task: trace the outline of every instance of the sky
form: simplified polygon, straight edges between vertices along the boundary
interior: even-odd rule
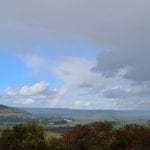
[[[146,0],[92,0],[94,1],[86,0],[15,0],[11,1],[7,0],[4,1],[0,0],[0,91],[0,104],[17,107],[37,107],[60,108],[85,109],[102,109],[125,110],[150,110],[150,41],[150,1]]]

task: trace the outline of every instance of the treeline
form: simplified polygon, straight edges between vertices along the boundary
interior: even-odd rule
[[[78,125],[66,133],[60,138],[52,137],[47,138],[44,133],[43,127],[40,125],[36,123],[31,123],[15,125],[14,127],[10,129],[6,129],[1,133],[0,140],[0,150],[150,150],[150,127],[137,125],[134,124],[126,125],[120,128],[114,128],[111,122],[98,122],[86,125]]]

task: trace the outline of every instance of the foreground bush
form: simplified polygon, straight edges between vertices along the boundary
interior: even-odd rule
[[[0,139],[0,149],[3,150],[31,150],[29,149],[36,150],[40,150],[44,148],[45,150],[45,141],[44,132],[42,126],[39,125],[35,123],[27,123],[29,124],[24,124],[16,125],[11,129],[5,129],[2,133]]]
[[[98,122],[100,123],[95,123],[88,125],[79,125],[74,128],[70,131],[65,134],[64,135],[62,139],[63,146],[63,150],[64,149],[70,150],[68,149],[75,150],[101,150],[101,149],[105,150],[110,149],[113,141],[114,139],[113,132],[112,128],[113,130],[112,124],[109,122]]]
[[[51,137],[47,138],[44,135],[43,127],[35,123],[31,123],[18,125],[15,126],[11,129],[5,129],[2,133],[0,139],[0,150],[150,150],[150,128],[145,126],[133,125],[134,124],[129,125],[125,125],[124,127],[118,129],[114,129],[112,124],[113,123],[105,121],[107,122],[99,122],[86,125],[78,125],[66,133],[60,138]]]
[[[132,124],[130,125],[126,125],[123,127],[115,131],[114,136],[115,134],[115,139],[113,143],[113,145],[112,145],[114,150],[150,150],[150,128],[148,127],[141,126],[137,125],[132,125]]]

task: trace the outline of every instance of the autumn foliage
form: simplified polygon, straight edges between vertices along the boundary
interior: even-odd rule
[[[52,137],[46,138],[42,126],[39,125],[35,123],[17,125],[15,126],[11,129],[5,129],[2,133],[0,139],[0,150],[31,150],[29,149],[36,150],[150,150],[150,127],[146,126],[135,125],[135,124],[126,125],[120,128],[114,128],[113,124],[110,122],[104,121],[106,122],[98,122],[90,124],[82,125],[78,125],[76,126],[66,133],[60,138]]]

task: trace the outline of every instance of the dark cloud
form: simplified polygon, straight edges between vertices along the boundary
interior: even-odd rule
[[[99,71],[108,76],[112,76],[117,74],[121,68],[126,70],[126,74],[125,72],[124,77],[130,80],[135,81],[138,83],[144,82],[146,81],[150,81],[150,64],[149,66],[150,50],[148,46],[146,49],[142,48],[141,49],[137,49],[115,50],[110,51],[103,54],[98,58],[97,64],[95,68],[96,71]]]
[[[146,86],[144,89],[148,89],[148,84],[144,82],[150,82],[150,67],[149,63],[150,53],[150,41],[149,43],[150,35],[150,1],[148,0],[96,0],[30,0],[16,0],[10,1],[6,0],[1,2],[0,9],[0,44],[12,45],[22,51],[31,51],[33,47],[38,45],[42,41],[47,41],[51,39],[57,38],[65,40],[73,38],[78,38],[87,39],[96,44],[101,48],[104,48],[106,51],[98,57],[97,64],[94,69],[96,72],[92,72],[88,71],[85,79],[85,72],[81,77],[81,82],[77,76],[74,81],[71,75],[66,77],[66,71],[61,73],[61,76],[63,73],[63,80],[72,85],[78,85],[82,87],[89,86],[87,81],[93,82],[99,89],[99,85],[104,79],[104,83],[111,77],[112,81],[114,76],[116,78],[121,75],[123,79],[126,79],[139,84],[141,87]],[[115,90],[105,94],[106,97],[127,97],[134,94],[123,89],[119,89],[119,91]],[[144,96],[139,96],[141,100],[145,96],[148,105],[148,94],[142,92]],[[70,64],[71,72],[74,72],[73,65]],[[30,99],[26,102],[32,102]],[[103,89],[100,85],[100,90]],[[100,72],[99,76],[97,72]],[[101,75],[102,73],[105,77]]]
[[[124,1],[116,0],[112,1],[108,0],[96,0],[92,1],[88,0],[41,0],[27,0],[21,1],[17,0],[11,1],[6,0],[1,2],[0,11],[0,21],[1,19],[0,32],[3,40],[9,40],[18,44],[25,46],[36,43],[41,37],[53,36],[66,37],[79,36],[87,38],[104,46],[104,45],[110,48],[116,48],[116,47],[128,49],[142,48],[146,49],[149,44],[148,40],[150,36],[149,34],[150,16],[149,18],[150,10],[150,2],[146,0],[141,1],[139,0],[128,0]]]
[[[128,0],[124,1],[116,0],[111,1],[109,0],[96,0],[92,1],[88,0],[60,0],[62,1],[54,0],[25,0],[21,1],[17,0],[11,1],[6,0],[1,2],[0,9],[0,19],[1,23],[0,28],[0,41],[2,42],[11,44],[17,46],[18,49],[23,50],[31,49],[32,46],[38,45],[39,42],[45,39],[54,38],[54,37],[65,39],[63,38],[80,37],[89,39],[93,42],[100,45],[100,47],[104,47],[112,50],[111,52],[107,52],[99,57],[96,69],[103,72],[108,75],[114,74],[121,68],[128,68],[128,73],[124,76],[127,78],[139,82],[146,81],[150,81],[150,66],[149,68],[150,46],[149,40],[150,38],[150,32],[149,28],[150,24],[150,1],[146,0]]]

